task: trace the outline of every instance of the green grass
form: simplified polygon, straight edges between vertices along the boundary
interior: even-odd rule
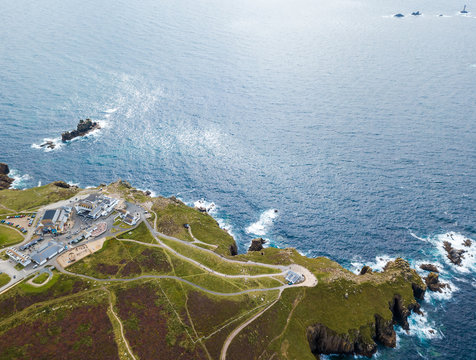
[[[33,279],[33,283],[37,284],[41,284],[45,282],[48,279],[49,275],[49,274],[45,272],[39,275]]]
[[[14,229],[7,226],[0,225],[0,248],[10,246],[19,243],[24,240],[24,238],[19,232]]]
[[[73,197],[75,195],[80,191],[76,188],[73,188],[66,189],[58,187],[52,184],[42,186],[23,190],[8,189],[0,191],[0,202],[3,206],[16,211],[32,209],[48,204]]]
[[[130,239],[135,240],[146,243],[156,243],[156,242],[149,230],[144,222],[141,222],[136,228],[130,231],[124,233],[117,237],[120,239]]]
[[[10,276],[4,273],[0,274],[0,287],[1,287],[9,283],[11,279]]]
[[[168,235],[173,236],[186,241],[193,241],[186,228],[184,228],[183,224],[190,224],[194,236],[200,241],[218,246],[215,252],[225,255],[230,255],[229,247],[235,243],[233,237],[224,230],[220,228],[216,220],[207,214],[205,214],[180,202],[166,199],[161,199],[160,205],[154,205],[153,210],[157,215],[157,230]]]
[[[220,273],[231,275],[246,275],[269,274],[279,273],[281,271],[262,266],[242,264],[238,264],[230,263],[222,259],[217,255],[176,241],[161,238],[162,241],[171,248],[179,253],[204,265]]]
[[[23,269],[25,267],[19,263],[17,263],[14,268],[17,270],[19,270],[19,271]]]

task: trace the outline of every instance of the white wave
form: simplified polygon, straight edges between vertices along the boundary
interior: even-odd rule
[[[460,273],[465,273],[476,272],[476,246],[475,241],[459,233],[453,232],[449,232],[444,234],[439,234],[435,236],[426,238],[421,238],[414,236],[418,239],[434,245],[438,252],[439,256],[443,258],[446,264],[453,270],[455,270]],[[448,259],[446,250],[444,248],[444,243],[445,241],[449,242],[454,249],[466,251],[463,255],[461,266],[455,265]],[[472,245],[468,247],[463,245],[463,242],[468,239],[471,241]]]
[[[416,336],[422,341],[434,339],[440,339],[444,336],[441,330],[437,329],[435,325],[432,321],[428,319],[428,315],[420,315],[413,312],[408,318],[409,330],[405,330],[399,327],[397,329],[397,334],[401,336]]]
[[[258,221],[250,225],[245,229],[246,233],[255,235],[260,236],[265,236],[269,230],[272,226],[274,221],[278,216],[278,211],[274,209],[270,209],[263,212],[260,216]]]
[[[74,186],[79,187],[80,183],[78,182],[76,183],[72,181],[68,181],[67,184],[71,186]]]
[[[199,199],[201,200],[198,200],[193,203],[194,207],[198,209],[205,210],[209,213],[215,210],[216,206],[214,202],[209,202],[204,199]]]
[[[42,142],[39,144],[35,144],[35,143],[30,146],[33,148],[43,150],[46,152],[54,151],[58,150],[64,146],[64,144],[61,139],[61,137],[56,137],[58,138],[44,138]],[[49,147],[45,144],[49,144],[50,143],[55,147],[51,148]]]
[[[391,257],[387,255],[383,255],[381,256],[377,256],[374,261],[364,262],[357,260],[352,261],[351,264],[351,271],[356,274],[359,274],[363,266],[366,265],[371,267],[373,271],[382,272],[386,264],[390,261],[394,261],[396,258]]]
[[[40,179],[37,186],[37,187],[41,187],[42,185],[42,183]]]
[[[148,191],[150,192],[150,197],[157,197],[157,193],[152,190],[148,189],[145,189],[137,188],[137,190],[144,192],[144,193]]]
[[[106,110],[105,109],[105,113],[110,114],[114,113],[119,109],[117,108],[111,108]]]
[[[16,189],[24,189],[28,187],[28,182],[32,179],[30,175],[29,174],[25,174],[21,175],[17,170],[13,169],[12,169],[8,175],[10,177],[14,179],[13,183],[11,184],[11,188]]]

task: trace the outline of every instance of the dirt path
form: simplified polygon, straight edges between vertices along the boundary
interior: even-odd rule
[[[122,322],[115,312],[113,306],[113,296],[110,290],[105,288],[104,288],[109,294],[110,310],[113,316],[119,324],[122,339],[132,359],[137,360],[133,353],[125,336]]]
[[[199,240],[195,237],[194,236],[191,230],[191,226],[189,224],[188,230],[189,234],[193,240],[192,244],[193,243],[198,243],[212,248],[215,249],[218,247],[217,245],[209,244]]]
[[[269,309],[280,299],[283,289],[281,289],[278,296],[276,300],[271,303],[271,304],[248,320],[236,328],[227,338],[222,348],[220,356],[220,360],[226,360],[226,354],[229,346],[234,338],[247,326]]]

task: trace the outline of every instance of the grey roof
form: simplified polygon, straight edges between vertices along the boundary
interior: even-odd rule
[[[52,242],[48,243],[48,247],[41,252],[38,252],[31,256],[32,260],[39,264],[51,258],[57,254],[64,247],[62,246]]]
[[[286,280],[287,281],[294,284],[295,283],[301,280],[302,280],[302,275],[292,271],[289,271],[286,276],[285,278]]]
[[[43,218],[43,220],[53,220],[53,219],[55,216],[57,210],[47,210],[44,215]]]

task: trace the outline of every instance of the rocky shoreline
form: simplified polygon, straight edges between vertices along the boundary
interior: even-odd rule
[[[374,314],[374,322],[365,327],[351,330],[349,333],[339,334],[335,331],[320,323],[315,324],[307,328],[307,337],[311,351],[318,359],[320,354],[327,355],[331,354],[354,355],[360,355],[370,357],[376,353],[377,349],[377,342],[387,347],[396,347],[396,333],[394,329],[394,325],[400,325],[404,330],[409,330],[408,318],[412,312],[421,314],[419,300],[423,299],[427,288],[418,275],[409,265],[405,260],[399,258],[394,261],[389,263],[385,266],[384,273],[387,272],[393,276],[396,274],[401,274],[411,283],[413,291],[413,300],[403,298],[400,294],[395,294],[388,304],[389,309],[391,313],[391,318],[386,319],[379,314]],[[361,272],[367,276],[372,276],[372,270],[367,267]]]
[[[14,181],[15,180],[7,175],[11,172],[8,166],[8,165],[4,163],[0,163],[0,190],[6,189],[10,188],[11,185]]]

